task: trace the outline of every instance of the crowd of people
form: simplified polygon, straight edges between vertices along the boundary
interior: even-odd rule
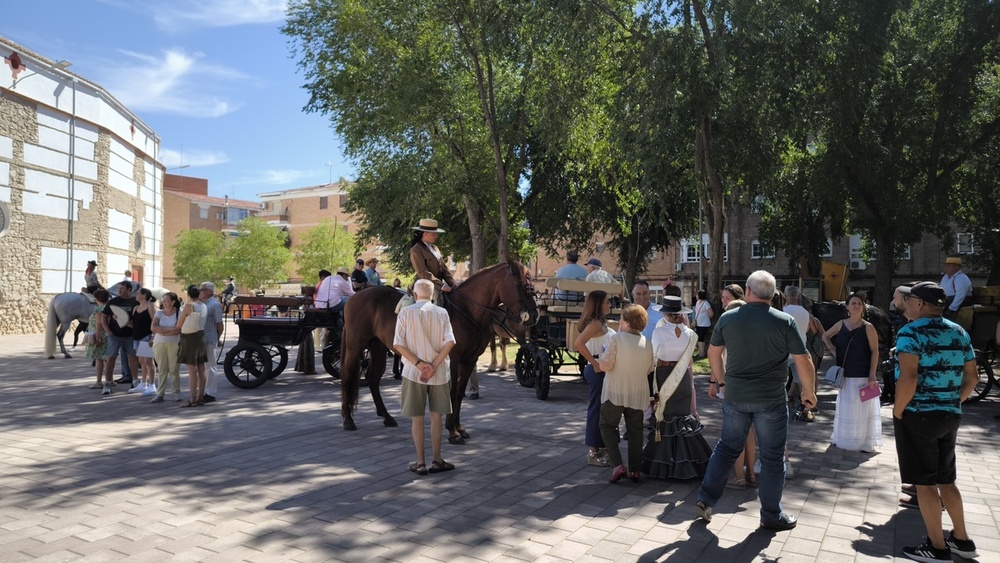
[[[802,420],[812,420],[817,408],[816,374],[823,348],[833,358],[837,395],[830,446],[870,454],[883,445],[878,379],[880,341],[875,327],[865,319],[866,297],[858,292],[847,297],[847,316],[825,331],[796,285],[778,292],[774,275],[762,270],[751,273],[744,288],[734,283],[721,289],[722,312],[717,316],[703,289],[689,309],[677,295],[665,295],[659,304],[651,302],[648,282],[638,281],[632,289],[632,303],[622,308],[617,330],[611,327],[612,295],[598,289],[582,295],[557,290],[557,299],[583,301],[574,348],[585,362],[584,376],[588,386],[584,441],[589,465],[610,468],[610,484],[626,478],[701,479],[694,512],[707,522],[727,488],[758,488],[761,528],[791,530],[798,521],[781,506],[784,482],[792,473],[787,442],[791,405]],[[918,561],[951,561],[951,553],[976,558],[976,546],[967,533],[961,494],[956,484],[955,451],[962,405],[979,379],[969,334],[949,319],[968,298],[958,259],[949,259],[944,283],[916,282],[897,287],[892,303],[902,317],[893,351],[892,420],[903,491],[912,494],[911,506],[919,507],[928,533],[924,544],[902,549],[905,556]],[[159,302],[144,288],[133,298],[126,283],[112,296],[98,285],[91,266],[86,276],[97,304],[90,318],[86,355],[95,361],[96,388],[110,395],[115,361],[121,350],[136,377],[132,392],[152,395],[154,403],[163,401],[169,385],[172,399],[180,402],[179,364],[188,365],[190,396],[182,406],[193,407],[215,400],[215,370],[210,351],[221,344],[222,312],[212,282],[187,287],[187,302],[168,292]],[[435,303],[457,285],[434,241],[442,231],[434,220],[423,219],[415,229],[410,258],[416,274],[411,299],[400,301],[392,346],[401,361],[401,413],[410,418],[416,460],[407,468],[418,475],[453,470],[441,452],[442,417],[452,412],[449,354],[456,342],[447,310]],[[314,304],[340,314],[353,293],[382,283],[373,260],[357,260],[355,269],[322,270]],[[692,363],[701,357],[709,360],[708,398],[721,401],[720,437],[713,448],[706,442],[697,406]],[[578,254],[572,251],[556,275],[609,283],[598,258],[578,267]],[[431,412],[431,458],[426,462],[424,416]],[[945,536],[939,506],[948,513],[954,528]],[[626,455],[620,449],[622,419],[625,427]],[[404,291],[397,277],[392,286]]]
[[[574,348],[586,362],[584,374],[588,389],[584,443],[588,465],[611,468],[611,484],[627,477],[638,482],[640,474],[669,479],[702,479],[694,512],[707,522],[726,488],[757,487],[760,503],[760,526],[771,530],[792,530],[798,521],[781,506],[784,481],[792,475],[787,442],[791,405],[798,420],[812,421],[817,411],[816,373],[824,351],[833,358],[837,395],[830,446],[845,450],[872,454],[883,445],[879,395],[880,345],[877,329],[864,318],[868,300],[862,292],[850,295],[846,302],[847,317],[825,330],[797,285],[777,291],[775,278],[764,270],[749,275],[745,289],[734,283],[720,290],[723,313],[716,318],[703,290],[689,310],[678,297],[666,295],[659,305],[650,303],[648,283],[638,281],[632,289],[633,304],[623,308],[617,332],[610,325],[611,298],[604,290],[586,293]],[[903,492],[914,496],[900,504],[920,508],[927,532],[924,544],[903,549],[904,556],[917,561],[951,561],[952,553],[969,558],[979,556],[966,528],[961,495],[956,485],[955,450],[962,404],[979,380],[969,333],[949,319],[971,298],[959,259],[949,257],[943,282],[915,282],[896,288],[893,305],[904,319],[894,343],[895,373],[890,375],[892,419]],[[721,436],[713,448],[704,441],[690,367],[693,360],[707,356],[710,367],[708,397],[722,401]],[[574,267],[579,255],[570,252],[561,274],[579,277]],[[942,528],[941,511],[948,512],[953,528],[948,534]],[[624,435],[628,454],[623,458],[618,442]],[[575,296],[565,292],[557,298],[574,300]]]

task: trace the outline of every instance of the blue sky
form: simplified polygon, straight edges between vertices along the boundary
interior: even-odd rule
[[[53,61],[64,59],[72,62],[71,71],[106,88],[161,137],[161,160],[168,168],[191,165],[174,173],[209,179],[209,194],[254,200],[258,193],[321,184],[340,177],[353,178],[353,167],[343,156],[327,116],[302,112],[308,98],[286,37],[279,32],[288,0],[32,0],[9,7],[0,21],[0,34]]]

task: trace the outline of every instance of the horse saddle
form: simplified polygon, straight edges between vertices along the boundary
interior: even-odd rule
[[[91,293],[83,291],[85,292],[81,292],[81,293],[87,300],[90,304],[94,305],[98,304],[97,303],[95,298]]]

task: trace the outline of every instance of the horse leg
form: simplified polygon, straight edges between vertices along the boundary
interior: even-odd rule
[[[492,373],[497,371],[497,337],[495,336],[490,339],[490,344],[489,344],[491,356],[491,361],[489,366],[487,370],[488,373]]]
[[[387,352],[386,346],[375,338],[369,347],[369,365],[367,375],[368,386],[375,404],[377,416],[383,418],[383,422],[386,427],[398,427],[396,420],[389,413],[381,396],[379,385],[386,366]]]
[[[60,323],[60,325],[56,335],[61,351],[66,359],[70,359],[72,357],[67,351],[64,342],[64,336],[68,329],[67,325]]]
[[[508,360],[506,349],[510,342],[510,339],[506,338],[500,338],[501,364],[498,371],[505,372],[509,369]]]
[[[78,344],[79,337],[81,333],[85,333],[89,327],[88,323],[84,322],[78,322],[74,334],[73,347],[75,348]]]
[[[360,358],[363,350],[358,346],[348,346],[345,338],[344,343],[341,348],[341,379],[343,428],[348,431],[356,431],[357,427],[353,419],[353,411],[357,404],[358,397]]]
[[[460,364],[458,371],[460,375],[456,376],[453,370],[452,385],[452,413],[447,415],[446,422],[446,427],[449,431],[449,443],[456,444],[464,444],[466,439],[470,438],[470,434],[461,426],[460,419],[460,412],[463,396],[469,379],[475,366],[475,362],[473,361],[471,367],[466,364]]]

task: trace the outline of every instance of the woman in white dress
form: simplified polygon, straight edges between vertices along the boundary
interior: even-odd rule
[[[867,386],[874,390],[877,386],[878,350],[878,338],[874,326],[862,318],[866,303],[864,295],[852,294],[847,300],[848,318],[838,322],[823,334],[823,340],[827,349],[835,358],[844,371],[844,383],[837,396],[834,424],[831,442],[834,446],[845,450],[869,452],[882,445],[880,403],[876,398],[862,403],[859,393],[861,388]]]
[[[606,292],[598,290],[589,292],[585,300],[581,317],[577,324],[579,335],[574,344],[574,348],[587,362],[583,375],[588,385],[588,403],[585,436],[585,443],[589,447],[587,464],[604,467],[611,465],[599,428],[601,397],[605,375],[600,369],[598,359],[606,347],[608,341],[616,332],[608,326],[606,318],[611,310],[611,300]]]

